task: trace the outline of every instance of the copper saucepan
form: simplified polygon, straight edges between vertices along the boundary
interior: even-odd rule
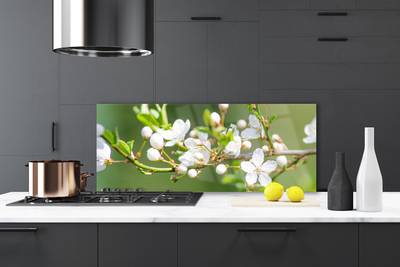
[[[51,161],[31,161],[25,166],[29,167],[29,196],[41,198],[73,197],[86,190],[86,178],[94,175],[95,174],[80,173],[80,167],[84,165],[79,163],[81,161],[57,160],[53,160]]]

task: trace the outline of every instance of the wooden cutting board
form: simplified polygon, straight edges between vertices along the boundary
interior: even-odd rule
[[[320,205],[318,201],[316,199],[312,198],[306,198],[303,200],[299,202],[292,202],[286,197],[282,197],[280,200],[276,201],[269,201],[265,198],[231,198],[230,203],[231,207],[319,207]]]

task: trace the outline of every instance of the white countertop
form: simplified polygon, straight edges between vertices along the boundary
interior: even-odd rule
[[[306,197],[316,198],[320,203],[320,207],[272,208],[260,208],[230,207],[229,201],[233,197],[262,197],[264,193],[204,193],[197,205],[188,207],[180,206],[72,206],[65,207],[55,206],[4,206],[8,203],[23,199],[27,192],[12,192],[0,195],[0,223],[20,223],[25,222],[48,223],[148,223],[152,222],[159,223],[227,223],[232,222],[253,223],[336,223],[395,222],[400,223],[400,193],[394,192],[384,193],[383,199],[384,207],[382,212],[332,211],[327,210],[327,194],[322,192],[314,193],[306,193]]]

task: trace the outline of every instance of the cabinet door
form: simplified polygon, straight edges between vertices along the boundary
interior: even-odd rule
[[[206,266],[210,267],[231,266],[279,266],[283,267],[302,266],[318,267],[357,266],[358,262],[358,224],[353,224],[178,224],[178,266]]]
[[[52,122],[57,122],[57,54],[52,51],[52,0],[46,0],[31,1],[27,0],[14,0],[12,1],[2,1],[0,11],[0,63],[0,155],[40,155],[50,159],[57,156],[57,152],[52,151]]]
[[[156,26],[156,103],[206,103],[207,99],[207,51],[207,38],[207,22],[158,22]]]
[[[99,224],[99,267],[120,266],[135,266],[152,267],[156,266],[177,267],[177,224],[138,224]]]
[[[0,224],[0,257],[2,266],[19,266],[42,267],[68,267],[72,266],[83,267],[97,267],[97,224]]]
[[[360,230],[359,234],[360,236],[359,248],[360,258],[360,267],[372,267],[376,266],[395,267],[399,266],[400,258],[399,250],[400,230],[400,224],[390,224],[386,223],[372,224],[359,224]]]
[[[223,102],[226,103],[233,103],[237,102],[241,103],[254,101],[258,99],[258,22],[210,22],[208,25],[208,49],[207,53],[208,71],[208,86],[207,90],[208,94],[208,102],[213,103]]]

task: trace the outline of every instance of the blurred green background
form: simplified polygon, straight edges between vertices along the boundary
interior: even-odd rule
[[[127,188],[134,189],[139,188],[149,191],[161,191],[169,189],[175,191],[227,192],[244,191],[244,178],[246,173],[241,170],[235,170],[229,169],[227,175],[218,175],[213,167],[204,168],[198,178],[192,179],[186,176],[175,183],[170,182],[170,176],[175,173],[165,174],[156,173],[150,176],[146,176],[137,171],[133,165],[122,163],[114,163],[101,172],[97,173],[97,189],[106,188]],[[316,104],[273,104],[259,105],[263,115],[269,117],[273,114],[278,115],[270,128],[270,134],[279,134],[286,146],[290,149],[307,149],[316,148],[316,143],[306,144],[301,140],[306,136],[304,132],[304,126],[310,123],[316,115]],[[133,110],[134,105],[140,108],[140,104],[97,104],[97,123],[101,124],[107,129],[111,131],[117,126],[120,138],[125,141],[135,140],[133,152],[138,152],[143,142],[140,132],[143,126],[138,120]],[[306,163],[293,170],[286,171],[275,180],[283,185],[285,189],[295,185],[300,186],[304,191],[311,192],[316,191],[316,155],[308,155]],[[167,108],[169,123],[173,123],[176,119],[191,120],[191,129],[197,126],[203,126],[203,111],[208,108],[211,112],[219,112],[218,104],[169,104]],[[230,123],[236,124],[237,120],[242,119],[248,121],[249,113],[245,104],[230,104],[225,120],[225,127],[229,128]],[[167,163],[152,162],[147,159],[146,152],[150,147],[149,141],[143,150],[140,161],[151,166],[162,167],[168,167]],[[252,141],[252,148],[241,153],[251,153],[257,148],[261,148],[265,141]],[[111,159],[118,161],[123,159],[117,152],[112,151]],[[169,156],[171,151],[174,147],[165,149]],[[178,162],[177,155],[173,158]],[[274,156],[267,159],[275,159]],[[287,156],[288,160],[293,159]]]

